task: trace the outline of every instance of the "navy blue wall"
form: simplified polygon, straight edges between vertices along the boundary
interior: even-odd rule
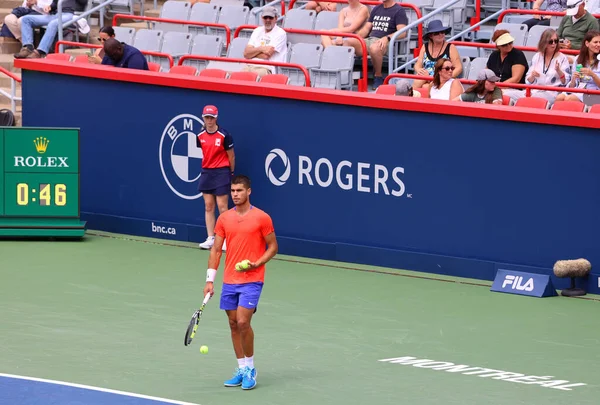
[[[199,241],[205,239],[202,197],[197,198],[196,183],[183,181],[198,177],[200,156],[188,139],[201,128],[198,120],[181,114],[200,116],[204,104],[216,104],[219,109],[219,123],[234,136],[238,173],[248,174],[253,180],[252,202],[271,214],[282,242],[282,253],[368,263],[486,279],[493,279],[496,262],[536,267],[540,272],[549,271],[556,260],[583,257],[599,264],[600,192],[598,177],[600,170],[598,130],[361,107],[183,89],[24,71],[23,94],[24,126],[81,127],[81,208],[91,227],[177,239]],[[311,186],[305,175],[299,185],[299,162],[312,161]],[[352,175],[352,186],[348,191],[338,186],[336,169],[343,160],[340,176],[346,185],[347,176]],[[320,158],[320,181],[328,183],[328,162],[333,170],[332,182],[326,187],[318,186],[315,168]],[[173,227],[173,233],[156,234],[156,226]],[[287,166],[281,158],[273,149],[283,150],[288,159]],[[286,180],[284,185],[276,186],[268,178],[269,169],[275,182]],[[364,164],[363,179],[359,179],[359,164]],[[265,168],[266,158],[271,154],[272,162]],[[375,177],[381,178],[388,177],[376,186]]]

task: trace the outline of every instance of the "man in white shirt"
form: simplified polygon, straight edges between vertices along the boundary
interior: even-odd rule
[[[22,6],[14,10],[9,14],[5,16],[4,21],[6,25],[15,38],[20,41],[21,39],[21,20],[22,16],[32,13],[37,14],[49,14],[44,10],[52,4],[52,0],[24,0]]]
[[[244,59],[263,60],[277,62],[286,62],[287,56],[287,34],[283,29],[276,25],[278,14],[277,9],[273,7],[265,7],[262,12],[263,26],[258,27],[254,30],[244,51]],[[255,72],[261,77],[268,74],[274,74],[276,71],[276,67],[268,65],[249,64],[242,70]]]

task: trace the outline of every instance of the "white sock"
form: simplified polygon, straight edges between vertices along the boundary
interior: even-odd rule
[[[246,367],[249,367],[250,369],[254,368],[254,360],[253,356],[251,357],[245,357],[245,363]]]
[[[243,369],[245,367],[246,363],[245,358],[239,358],[241,359],[237,359],[238,363],[238,367],[241,369]]]

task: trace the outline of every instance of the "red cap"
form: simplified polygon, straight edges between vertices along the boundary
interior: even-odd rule
[[[218,110],[216,106],[210,105],[208,105],[204,107],[203,111],[202,116],[208,116],[217,117],[218,115]]]

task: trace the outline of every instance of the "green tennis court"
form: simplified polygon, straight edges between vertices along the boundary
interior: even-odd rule
[[[222,267],[216,282],[216,298],[209,302],[192,346],[184,348],[183,339],[189,318],[201,302],[208,255],[191,244],[166,245],[161,241],[128,237],[91,231],[81,242],[0,241],[0,337],[0,373],[42,378],[125,391],[203,405],[248,404],[461,404],[511,405],[518,404],[557,404],[598,405],[600,398],[598,350],[600,330],[597,320],[600,304],[594,295],[581,300],[558,297],[540,299],[489,292],[492,283],[278,255],[267,267],[266,285],[253,324],[256,336],[255,363],[258,371],[257,388],[251,391],[222,387],[236,365],[225,314],[218,307]],[[201,344],[209,346],[209,354],[199,354]]]

